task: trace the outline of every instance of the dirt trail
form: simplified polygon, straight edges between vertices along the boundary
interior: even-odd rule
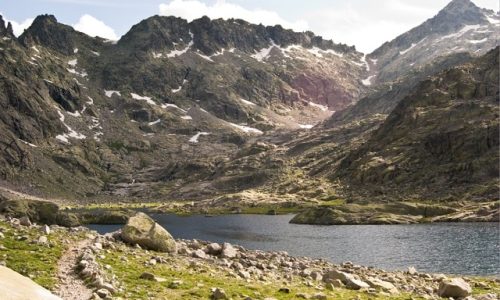
[[[58,275],[59,285],[55,292],[55,294],[66,300],[87,300],[91,298],[93,293],[84,283],[84,282],[78,275],[75,270],[75,265],[76,267],[78,257],[82,254],[81,251],[91,243],[92,239],[86,239],[79,242],[68,249],[59,260],[58,265]]]

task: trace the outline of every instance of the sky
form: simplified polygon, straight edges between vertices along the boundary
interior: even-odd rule
[[[355,45],[358,50],[367,53],[432,17],[451,0],[313,0],[306,1],[301,0],[97,0],[4,0],[0,2],[0,13],[4,18],[12,22],[16,36],[26,29],[37,15],[49,13],[55,15],[59,22],[71,25],[77,30],[92,35],[115,40],[128,31],[131,26],[152,15],[174,15],[190,20],[206,15],[212,18],[241,18],[253,23],[261,23],[265,25],[279,25],[298,31],[309,30],[327,39],[333,39],[334,42]],[[499,0],[472,0],[478,6],[499,11]]]

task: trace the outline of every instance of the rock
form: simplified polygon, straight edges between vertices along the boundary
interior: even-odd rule
[[[19,219],[19,221],[20,225],[24,226],[28,226],[28,227],[32,225],[31,221],[30,220],[27,216],[24,216]]]
[[[175,241],[168,231],[158,224],[148,216],[146,214],[139,212],[128,220],[127,224],[123,227],[121,236],[124,241],[131,244],[136,244],[144,248],[149,248],[147,249],[163,252],[167,252],[176,253],[176,245]]]
[[[43,225],[40,229],[43,234],[45,235],[49,235],[51,231],[50,227],[47,225]]]
[[[98,289],[96,292],[99,297],[105,299],[105,298],[109,298],[111,295],[111,294],[107,289],[101,288],[102,289]]]
[[[408,274],[413,275],[419,274],[418,273],[417,271],[416,268],[411,266],[411,267],[408,268]]]
[[[325,294],[321,293],[318,293],[314,295],[313,298],[314,299],[323,300],[327,300],[327,296]]]
[[[223,289],[217,288],[213,288],[212,291],[212,299],[215,300],[224,299],[228,299],[228,297],[226,293]]]
[[[175,280],[171,282],[168,286],[168,288],[172,289],[176,289],[180,287],[183,283],[183,281],[179,280]]]
[[[116,289],[112,284],[108,283],[103,283],[98,286],[99,289],[105,289],[107,290],[112,294],[116,293]]]
[[[344,285],[341,280],[337,279],[333,279],[335,280],[331,280],[330,282],[334,287],[339,288],[343,287]]]
[[[280,294],[281,293],[284,293],[289,294],[291,292],[290,288],[286,287],[283,287],[279,289]]]
[[[325,286],[326,289],[332,291],[336,288],[335,287],[332,283],[326,283]]]
[[[192,251],[192,256],[196,258],[204,259],[206,258],[206,254],[203,250],[199,249],[197,250],[193,252]]]
[[[322,279],[323,278],[321,273],[317,271],[315,271],[311,272],[311,275],[310,275],[312,279],[317,281],[321,281]]]
[[[399,292],[398,290],[392,283],[378,279],[379,278],[368,277],[366,280],[369,285],[373,288],[377,289],[382,290],[391,294],[398,294]]]
[[[352,275],[347,273],[335,270],[330,270],[323,275],[323,281],[326,282],[330,282],[334,280],[339,280],[344,283],[345,283],[347,278]]]
[[[232,258],[236,257],[237,253],[238,253],[236,248],[235,248],[229,243],[224,243],[222,248],[221,257],[224,258]]]
[[[166,279],[159,277],[151,273],[147,272],[143,272],[140,276],[141,279],[143,279],[158,282],[165,282],[166,280]]]
[[[6,296],[10,300],[24,300],[28,299],[47,300],[60,300],[62,299],[52,294],[51,292],[40,286],[27,277],[23,276],[20,274],[6,267],[0,266],[0,294],[2,299]]]
[[[218,243],[212,243],[207,246],[207,251],[206,251],[208,254],[216,256],[221,254],[222,248]]]
[[[352,278],[354,277],[348,277],[346,281],[346,287],[349,289],[355,290],[359,290],[365,288],[369,288],[370,286],[366,283],[365,282],[358,279]]]
[[[450,279],[446,279],[441,282],[439,286],[438,294],[439,296],[449,298],[449,297],[456,298],[464,298],[470,295],[472,291],[470,285],[461,278],[454,278]]]
[[[302,293],[297,293],[296,296],[296,298],[305,299],[310,299],[310,296],[308,294]]]
[[[242,270],[239,270],[238,273],[239,276],[244,279],[250,279],[251,277],[250,273],[246,271]]]
[[[37,241],[38,246],[39,245],[42,245],[47,246],[48,244],[48,240],[47,236],[43,235],[39,237]]]

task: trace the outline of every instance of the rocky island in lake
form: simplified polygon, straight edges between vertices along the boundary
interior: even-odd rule
[[[0,3],[0,300],[173,299],[448,299],[491,300],[500,298],[500,216],[500,165],[499,96],[500,17],[496,1],[451,0],[448,4],[398,1],[314,1],[310,3],[245,3],[241,1],[167,0],[155,7],[138,1],[44,1],[43,10],[58,15],[40,14],[39,1],[25,0]],[[283,16],[301,17],[294,23]]]

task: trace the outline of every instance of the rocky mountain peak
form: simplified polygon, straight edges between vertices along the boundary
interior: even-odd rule
[[[9,21],[7,24],[8,25],[6,25],[4,20],[2,16],[0,14],[0,36],[13,36],[13,32],[12,25]]]
[[[468,0],[453,0],[442,10],[448,12],[453,12],[464,13],[470,10],[480,10],[480,8],[475,5],[472,1]]]
[[[31,25],[18,39],[26,46],[34,44],[42,45],[43,46],[66,55],[72,55],[78,47],[91,47],[102,42],[102,39],[98,38],[93,38],[83,33],[76,31],[73,27],[58,22],[55,16],[46,14],[37,16]]]

